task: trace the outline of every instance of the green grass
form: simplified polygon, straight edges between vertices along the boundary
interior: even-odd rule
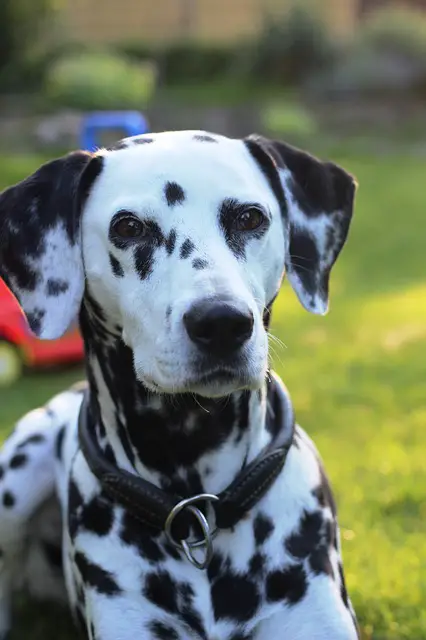
[[[366,638],[394,640],[426,638],[426,469],[425,458],[426,436],[426,279],[425,274],[426,220],[423,189],[426,161],[406,158],[382,159],[348,157],[335,158],[355,174],[360,184],[355,215],[349,241],[333,274],[330,314],[324,318],[311,317],[298,304],[288,285],[284,287],[275,307],[273,330],[288,346],[274,356],[275,367],[290,389],[299,420],[315,440],[325,461],[338,501],[348,586]],[[14,389],[0,392],[0,425],[3,435],[8,432],[15,418],[76,378],[80,372],[74,371],[63,375],[53,374],[27,377]],[[36,629],[28,612],[23,617],[26,633],[22,628],[14,638],[71,640],[73,633],[58,635],[58,623],[54,620],[50,636],[44,618],[39,616]],[[22,163],[9,161],[8,179],[14,169],[17,178],[31,168],[32,159]]]

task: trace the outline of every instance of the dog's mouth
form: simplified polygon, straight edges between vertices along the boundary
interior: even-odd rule
[[[259,387],[261,383],[258,378],[253,378],[239,369],[235,369],[227,367],[218,367],[210,370],[201,372],[185,381],[185,387],[188,392],[195,393],[202,396],[213,398],[221,397],[229,395],[234,392],[246,389],[255,389]]]
[[[189,377],[184,380],[178,385],[173,385],[173,388],[164,387],[150,378],[143,381],[151,391],[158,393],[178,394],[185,393],[189,393],[212,398],[227,396],[234,392],[244,389],[254,389],[259,387],[259,381],[250,378],[239,370],[223,367],[219,367],[207,371],[203,371]]]

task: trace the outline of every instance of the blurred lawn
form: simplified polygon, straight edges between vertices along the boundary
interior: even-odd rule
[[[354,173],[360,182],[356,213],[349,242],[333,274],[331,311],[327,318],[312,317],[301,309],[287,284],[276,304],[273,330],[288,347],[275,353],[274,364],[291,391],[299,420],[315,440],[323,456],[338,499],[348,586],[366,638],[397,640],[426,638],[426,465],[425,461],[426,389],[426,220],[423,189],[426,161],[412,158],[356,158],[349,156],[335,159]],[[82,374],[75,370],[64,374],[53,373],[27,377],[16,388],[0,391],[1,429],[5,435],[17,417]],[[70,640],[76,636],[71,630],[67,636],[68,620],[62,616],[50,623],[41,615],[36,622],[28,615],[22,616],[23,627],[16,631],[15,640],[30,637],[34,640]],[[38,158],[0,160],[0,181],[4,184],[18,179],[38,165]]]

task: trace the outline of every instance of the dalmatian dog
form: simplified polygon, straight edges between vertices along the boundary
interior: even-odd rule
[[[0,274],[16,296],[36,337],[58,339],[78,315],[85,348],[88,383],[69,389],[21,418],[0,452],[0,632],[5,639],[12,625],[10,610],[14,592],[23,588],[34,597],[67,601],[86,638],[94,640],[350,640],[358,637],[357,624],[345,585],[335,504],[316,446],[294,421],[289,392],[268,366],[268,330],[272,305],[285,274],[303,306],[317,315],[327,312],[330,271],[347,237],[356,189],[355,179],[335,164],[321,161],[286,144],[255,135],[241,140],[199,131],[178,131],[132,137],[94,153],[78,151],[43,165],[36,173],[0,194]]]

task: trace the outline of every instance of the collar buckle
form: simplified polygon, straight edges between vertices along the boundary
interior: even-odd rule
[[[197,568],[201,570],[206,569],[211,560],[213,553],[213,540],[217,533],[217,527],[211,528],[206,517],[200,509],[193,505],[201,502],[205,502],[209,503],[219,501],[218,497],[212,494],[201,494],[182,500],[173,507],[168,516],[165,523],[164,530],[170,542],[177,548],[184,553],[187,559]],[[172,531],[173,522],[179,513],[185,509],[191,513],[198,523],[202,532],[202,538],[176,541],[173,536]],[[194,550],[205,546],[203,559],[199,560],[194,554]]]

